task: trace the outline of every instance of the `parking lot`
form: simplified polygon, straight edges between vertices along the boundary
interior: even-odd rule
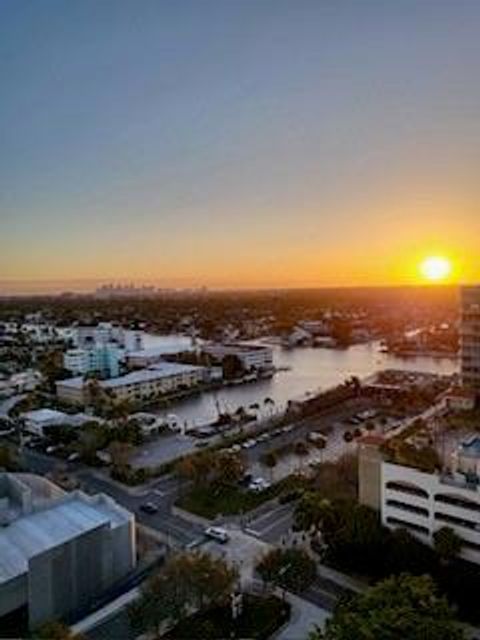
[[[305,471],[310,464],[336,460],[345,453],[354,453],[357,446],[355,440],[347,443],[343,437],[346,430],[353,431],[356,427],[361,428],[361,420],[356,426],[348,422],[359,412],[374,408],[374,404],[363,401],[353,400],[345,403],[341,406],[319,416],[295,422],[273,430],[258,437],[249,439],[241,445],[235,445],[229,449],[233,452],[242,452],[248,466],[249,472],[255,477],[263,477],[271,481],[278,481],[294,472]],[[305,442],[312,431],[322,431],[328,434],[325,448],[321,449],[310,443],[309,452],[303,455],[298,455],[292,452],[277,457],[277,464],[272,468],[268,468],[261,460],[266,453],[287,447],[301,441]]]

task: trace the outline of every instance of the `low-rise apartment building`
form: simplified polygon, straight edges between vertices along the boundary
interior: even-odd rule
[[[166,352],[164,347],[149,347],[141,350],[128,352],[127,355],[127,363],[130,368],[146,368],[154,364],[156,364],[164,360]]]
[[[91,605],[104,592],[120,581],[136,566],[135,516],[106,495],[89,496],[80,491],[66,493],[44,478],[28,474],[4,474],[0,475],[0,629],[2,629],[2,619],[26,612],[30,629],[43,623],[70,615]]]
[[[208,344],[202,346],[202,351],[207,354],[220,361],[227,356],[236,356],[239,360],[245,370],[268,370],[273,368],[273,353],[270,347],[262,345],[253,345],[238,343],[226,343],[224,344]]]
[[[200,367],[175,363],[161,362],[146,369],[138,370],[122,376],[97,382],[101,388],[116,402],[128,400],[137,403],[147,402],[166,394],[196,386],[204,382],[208,370],[204,367]],[[87,383],[80,377],[58,381],[56,385],[58,398],[67,403],[80,405],[87,404]]]

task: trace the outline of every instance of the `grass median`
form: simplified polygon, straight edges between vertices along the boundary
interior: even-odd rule
[[[293,475],[287,477],[261,492],[255,492],[239,486],[219,485],[212,484],[198,485],[177,501],[176,506],[190,512],[208,519],[212,519],[219,515],[238,515],[249,512],[267,501],[280,496],[285,496],[295,491],[301,491],[307,487],[308,482],[304,477]]]

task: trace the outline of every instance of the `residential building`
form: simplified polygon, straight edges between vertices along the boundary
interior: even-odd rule
[[[254,345],[239,343],[225,343],[223,344],[208,344],[202,346],[202,351],[208,354],[214,358],[221,361],[227,356],[236,356],[239,360],[245,370],[268,370],[273,368],[273,353],[270,347],[262,345]]]
[[[140,402],[146,401],[165,394],[192,387],[202,383],[205,376],[205,368],[174,363],[161,362],[146,369],[130,373],[124,376],[104,381],[100,384],[104,389],[108,389],[114,400],[128,400]]]
[[[139,350],[131,351],[127,353],[127,365],[131,368],[146,368],[151,365],[156,364],[162,361],[166,353],[165,347],[159,346],[161,347],[151,347]]]
[[[58,399],[67,404],[82,406],[86,404],[86,383],[82,375],[62,380],[56,382],[56,391]]]
[[[64,357],[64,368],[76,375],[85,375],[89,373],[95,373],[103,377],[117,377],[120,372],[120,363],[124,358],[124,354],[123,350],[113,343],[106,343],[87,348],[81,348],[71,349],[65,352]]]
[[[174,363],[162,362],[145,369],[139,370],[122,376],[105,380],[99,381],[100,387],[107,392],[113,401],[130,401],[138,403],[144,403],[166,394],[181,390],[190,388],[203,383],[208,372],[208,368]],[[86,382],[80,377],[64,380],[56,383],[58,397],[65,402],[82,405],[86,403],[85,390]]]
[[[2,618],[26,611],[30,629],[35,628],[46,621],[57,620],[85,609],[132,571],[136,565],[135,516],[104,494],[89,496],[80,491],[66,493],[44,478],[28,474],[5,474],[0,474],[0,616],[0,630],[2,626]]]
[[[461,349],[461,372],[462,382],[465,387],[472,389],[478,394],[480,394],[480,286],[464,286],[461,292],[461,335],[460,339]]]
[[[114,342],[121,346],[125,345],[125,332],[121,326],[107,322],[104,322],[93,325],[82,325],[74,328],[73,339],[75,345],[80,348],[90,347],[96,345],[103,345]]]
[[[10,395],[29,392],[35,390],[40,385],[43,380],[43,375],[38,371],[30,369],[13,374],[9,377],[4,376],[0,378],[0,395],[10,396]]]

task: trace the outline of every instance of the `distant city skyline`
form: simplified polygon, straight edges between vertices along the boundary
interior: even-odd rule
[[[0,7],[0,147],[0,294],[92,289],[108,281],[172,287],[267,288],[414,284],[421,282],[418,265],[427,256],[446,256],[454,266],[450,282],[480,281],[479,149],[480,68],[480,3],[469,0],[405,0],[400,3],[379,0],[226,2],[210,0],[169,3],[156,0],[128,1],[5,0]]]

